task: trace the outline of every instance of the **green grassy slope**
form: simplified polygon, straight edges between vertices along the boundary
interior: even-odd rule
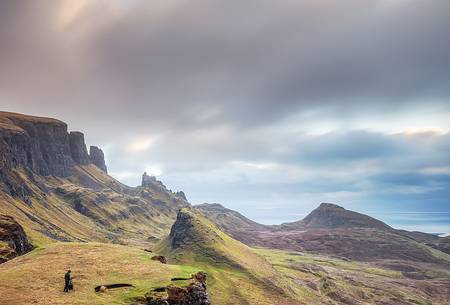
[[[0,213],[12,216],[22,225],[32,241],[36,245],[42,245],[55,241],[92,241],[139,245],[143,247],[148,246],[167,235],[176,216],[176,211],[181,207],[188,205],[186,201],[181,199],[169,190],[160,187],[156,189],[139,187],[133,188],[125,186],[93,165],[75,166],[74,175],[66,178],[50,177],[41,177],[37,175],[29,175],[26,171],[15,169],[24,184],[32,191],[33,195],[26,200],[16,197],[12,197],[4,193],[0,193]]]
[[[94,243],[54,243],[0,265],[0,304],[17,305],[27,304],[56,305],[88,304],[109,305],[130,304],[135,297],[141,297],[152,288],[170,284],[170,278],[175,277],[187,277],[198,269],[188,266],[166,265],[150,259],[152,255],[136,248],[117,245]],[[94,293],[94,286],[113,283],[131,283],[135,288],[111,290],[106,293]],[[62,292],[64,283],[63,279],[64,273],[68,268],[72,269],[74,278],[75,291],[68,294]]]
[[[273,267],[270,263],[252,249],[224,233],[202,215],[192,209],[185,208],[178,213],[177,220],[172,227],[169,237],[155,247],[154,251],[169,257],[169,261],[173,261],[179,264],[189,264],[206,271],[210,277],[210,292],[215,304],[305,304],[305,301],[295,290],[291,289],[291,283],[285,280]]]
[[[132,304],[135,300],[154,288],[171,284],[171,277],[186,278],[198,271],[205,271],[208,275],[208,292],[214,305],[242,305],[347,304],[446,304],[446,291],[450,291],[450,271],[434,269],[426,264],[408,265],[403,262],[392,261],[388,267],[297,252],[251,248],[225,234],[203,216],[191,209],[185,208],[180,211],[168,237],[153,248],[154,253],[149,253],[135,247],[100,243],[66,243],[56,242],[42,246],[27,254],[0,265],[0,304],[16,305],[23,304],[52,305],[85,304]],[[94,286],[114,283],[131,283],[135,288],[111,290],[105,293],[94,293]],[[63,273],[69,268],[73,269],[75,291],[69,294],[63,294]],[[169,260],[167,265],[150,259],[155,254],[165,254]],[[182,280],[175,285],[185,285]]]
[[[410,265],[395,261],[391,262],[390,268],[395,266],[399,269],[414,270],[416,272],[404,272],[370,264],[355,261],[343,260],[297,252],[267,249],[256,249],[255,251],[266,259],[288,280],[292,280],[300,286],[308,288],[305,292],[310,298],[310,303],[323,302],[327,304],[420,304],[424,305],[435,304],[448,304],[450,287],[450,270],[436,269],[427,265]],[[411,273],[418,275],[422,272],[427,273],[427,277],[410,277]]]

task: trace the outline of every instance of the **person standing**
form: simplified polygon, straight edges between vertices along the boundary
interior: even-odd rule
[[[70,286],[72,281],[71,274],[71,270],[69,270],[65,273],[64,278],[65,282],[64,291],[65,292],[69,292],[70,289],[71,291]]]

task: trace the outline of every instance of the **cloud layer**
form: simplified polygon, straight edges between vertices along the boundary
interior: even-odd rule
[[[185,190],[193,202],[218,201],[244,212],[257,220],[272,222],[293,220],[321,201],[333,201],[360,210],[402,210],[415,209],[448,210],[450,163],[450,41],[448,37],[450,3],[446,0],[365,0],[243,1],[175,0],[153,1],[127,0],[105,1],[18,1],[0,2],[0,106],[5,110],[58,117],[68,122],[71,128],[85,131],[89,142],[102,145],[106,150],[109,168],[115,176],[130,184],[138,183],[140,173],[146,169],[158,175],[172,187]]]

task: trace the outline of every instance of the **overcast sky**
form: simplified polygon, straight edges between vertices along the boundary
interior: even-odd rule
[[[104,148],[110,173],[125,184],[137,185],[144,170],[157,176],[172,190],[184,190],[192,203],[219,202],[260,222],[277,223],[299,219],[321,202],[334,202],[355,210],[374,213],[413,212],[438,212],[445,228],[450,222],[450,0],[240,0],[189,0],[30,1],[6,0],[0,2],[0,109],[59,118],[69,124],[69,129],[84,131],[87,142]]]

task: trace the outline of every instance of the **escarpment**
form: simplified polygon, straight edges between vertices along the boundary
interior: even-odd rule
[[[64,122],[54,119],[37,117],[20,114],[5,112],[0,112],[0,176],[3,183],[3,189],[13,195],[14,191],[21,188],[14,184],[15,179],[10,170],[21,167],[34,174],[45,176],[67,177],[73,173],[73,167],[77,165],[85,165],[93,163],[106,172],[103,155],[100,149],[93,149],[93,155],[89,156],[84,139],[84,135],[80,132],[72,132],[68,133],[67,126]]]

